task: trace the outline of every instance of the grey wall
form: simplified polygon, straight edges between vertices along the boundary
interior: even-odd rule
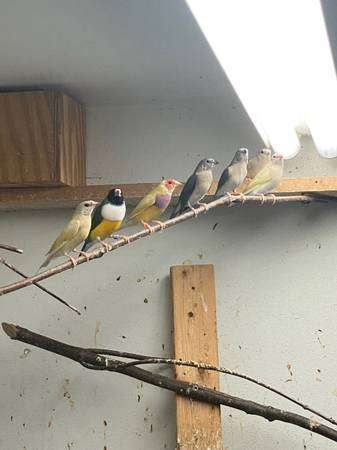
[[[226,99],[168,103],[164,102],[149,104],[116,107],[112,105],[87,108],[88,151],[88,183],[95,184],[109,183],[146,182],[160,180],[160,176],[173,176],[184,179],[194,167],[198,160],[206,156],[216,157],[222,164],[228,163],[238,147],[248,147],[253,155],[261,147],[262,143],[237,98],[229,92]],[[294,159],[286,161],[285,176],[290,177],[336,175],[337,159],[325,159],[320,157],[308,137],[302,140],[303,149]]]
[[[318,205],[310,207],[292,206],[217,210],[163,233],[46,281],[45,285],[80,308],[83,316],[78,317],[33,287],[2,297],[0,303],[1,321],[13,322],[59,339],[83,346],[102,346],[152,354],[171,355],[172,326],[168,276],[170,265],[185,263],[211,263],[215,265],[217,289],[220,360],[223,365],[259,378],[331,415],[335,414],[337,398],[335,343],[336,339],[336,212],[333,206]],[[16,0],[2,4],[0,23],[1,88],[42,86],[61,88],[87,105],[88,184],[157,181],[162,175],[184,179],[201,156],[210,155],[226,163],[239,145],[256,150],[261,143],[239,101],[183,1],[131,0],[126,1],[86,0]],[[0,449],[10,450],[175,449],[174,396],[120,376],[90,372],[63,359],[9,340],[0,332]],[[328,441],[291,426],[268,422],[225,408],[223,412],[224,444],[226,450],[267,449],[333,449]],[[23,247],[25,252],[23,256],[7,255],[8,259],[30,274],[35,272],[46,250],[68,218],[71,210],[52,210],[0,213],[0,240]],[[306,150],[286,165],[286,176],[335,175],[337,161],[322,160],[306,141]],[[245,382],[222,377],[222,388],[230,393],[296,411],[286,402]],[[335,10],[329,6],[328,21],[335,53]],[[6,284],[18,278],[0,265],[0,284]]]
[[[337,400],[336,368],[336,276],[337,258],[336,211],[334,206],[311,206],[267,207],[220,209],[111,254],[46,281],[45,285],[80,308],[83,316],[78,317],[32,287],[1,297],[1,320],[14,323],[71,343],[86,346],[94,345],[151,354],[171,355],[172,326],[168,276],[170,265],[186,263],[212,263],[215,267],[217,292],[220,359],[223,365],[259,378],[331,415],[335,415]],[[0,332],[1,377],[0,388],[0,448],[11,450],[107,449],[142,450],[175,449],[174,396],[117,375],[94,373],[61,358],[10,340]],[[88,109],[88,181],[92,183],[139,181],[153,181],[164,175],[184,177],[202,154],[209,153],[225,161],[236,145],[257,146],[255,135],[250,129],[241,129],[239,120],[228,123],[214,105],[179,105],[161,110],[157,107]],[[273,423],[226,408],[222,410],[225,448],[230,450],[262,449],[333,449],[332,443],[289,425]],[[69,209],[3,213],[0,218],[0,239],[24,247],[23,256],[8,255],[8,259],[29,273],[33,273],[41,262],[43,254],[69,216]],[[272,394],[242,381],[222,376],[222,388],[227,392],[268,404],[300,411]],[[16,280],[16,276],[0,266],[0,284]],[[306,172],[321,173],[315,164],[307,164]],[[305,161],[310,153],[303,153],[299,161]],[[287,368],[289,363],[292,367],[292,375]]]

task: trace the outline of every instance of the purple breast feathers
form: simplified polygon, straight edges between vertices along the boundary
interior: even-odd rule
[[[155,206],[159,208],[160,209],[166,209],[169,204],[171,200],[171,194],[157,194],[155,202]]]

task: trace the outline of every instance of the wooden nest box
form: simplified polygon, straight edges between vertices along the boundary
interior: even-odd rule
[[[0,92],[0,187],[12,187],[16,188],[40,186],[79,186],[86,184],[85,157],[85,114],[83,106],[68,96],[61,92],[50,90],[36,90],[34,91],[8,92]]]

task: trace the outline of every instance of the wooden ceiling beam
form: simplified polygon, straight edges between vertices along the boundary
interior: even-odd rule
[[[128,203],[133,204],[141,198],[154,187],[157,183],[135,183],[131,184],[107,185],[92,185],[73,187],[60,187],[12,188],[0,189],[0,210],[4,211],[22,209],[42,209],[72,207],[84,200],[91,199],[97,201],[101,200],[112,187],[117,186],[121,188]],[[325,176],[323,177],[308,177],[293,179],[283,179],[279,186],[274,192],[281,193],[319,192],[332,194],[337,192],[337,176]],[[210,195],[215,192],[216,184],[214,181]],[[175,196],[179,195],[179,190],[176,190]]]

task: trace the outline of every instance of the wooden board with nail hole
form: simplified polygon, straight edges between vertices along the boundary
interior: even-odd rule
[[[170,268],[174,327],[174,346],[175,358],[180,358],[188,360],[194,360],[218,365],[218,346],[216,316],[216,302],[214,272],[213,265],[183,265]],[[185,450],[222,450],[222,440],[220,407],[188,399],[180,396],[176,396],[177,448]],[[176,367],[176,378],[192,382],[214,389],[219,389],[219,373],[186,367]]]

